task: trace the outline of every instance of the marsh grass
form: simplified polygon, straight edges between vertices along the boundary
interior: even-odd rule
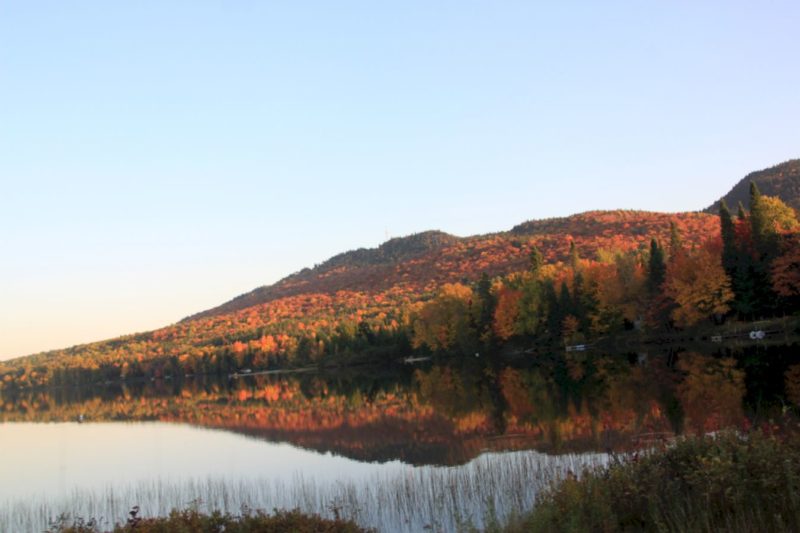
[[[240,514],[234,515],[217,511],[210,513],[203,513],[192,508],[173,511],[166,517],[142,518],[138,516],[139,509],[135,506],[129,513],[129,517],[126,523],[116,525],[113,529],[113,533],[122,533],[132,531],[143,533],[249,533],[282,533],[290,531],[294,533],[374,533],[361,527],[351,521],[339,519],[325,519],[316,515],[307,515],[296,510],[288,511],[277,511],[272,514],[268,514],[258,511],[243,510]],[[100,530],[94,521],[85,522],[79,518],[70,524],[66,518],[54,524],[47,533],[96,533]]]
[[[57,502],[33,499],[8,501],[0,509],[0,531],[45,531],[58,519],[69,521],[94,519],[99,529],[112,529],[115,524],[124,523],[131,506],[139,505],[142,517],[166,517],[175,509],[192,509],[207,514],[217,511],[237,515],[244,509],[258,510],[295,509],[307,514],[333,519],[352,520],[361,526],[385,532],[422,531],[448,531],[485,528],[501,524],[531,508],[540,490],[571,473],[606,463],[606,456],[599,454],[550,456],[531,451],[498,454],[488,453],[461,467],[406,467],[362,479],[343,479],[333,482],[320,482],[297,475],[289,481],[262,479],[191,479],[177,482],[158,480],[130,485],[122,483],[101,490],[77,489]]]

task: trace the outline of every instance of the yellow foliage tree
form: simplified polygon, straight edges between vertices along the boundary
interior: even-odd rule
[[[471,288],[461,284],[455,283],[443,285],[434,299],[424,305],[417,315],[413,322],[413,336],[412,343],[415,349],[425,345],[434,350],[449,350],[455,347],[465,349],[474,344],[476,332],[471,328],[474,295]]]
[[[705,246],[691,253],[684,253],[675,257],[668,266],[665,284],[665,295],[672,299],[678,306],[672,311],[672,317],[678,326],[691,326],[715,314],[724,314],[730,309],[729,303],[734,298],[729,279],[721,264],[719,254],[714,253],[710,246]]]
[[[785,232],[796,231],[800,226],[793,208],[784,203],[780,198],[769,196],[762,196],[760,200],[765,219],[765,223],[769,229],[779,232]]]

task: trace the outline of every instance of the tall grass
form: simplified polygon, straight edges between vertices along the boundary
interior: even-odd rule
[[[388,533],[411,531],[451,531],[485,527],[503,523],[531,508],[540,491],[570,473],[605,464],[607,457],[597,454],[550,456],[531,451],[499,454],[488,453],[461,467],[405,467],[398,471],[374,475],[363,480],[343,480],[335,482],[321,482],[298,475],[290,481],[211,478],[174,482],[159,480],[128,485],[123,482],[100,490],[76,490],[60,501],[30,500],[6,501],[0,510],[0,531],[45,531],[59,516],[68,521],[78,518],[95,519],[102,529],[124,521],[131,506],[140,505],[142,516],[167,516],[171,510],[192,507],[207,514],[216,511],[235,514],[244,509],[294,509],[328,518],[351,519],[360,525]]]

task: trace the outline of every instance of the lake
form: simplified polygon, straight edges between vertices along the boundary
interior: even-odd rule
[[[130,507],[139,505],[144,516],[166,514],[173,507],[240,512],[244,509],[298,508],[328,516],[338,514],[383,531],[455,530],[469,523],[481,527],[532,507],[537,494],[551,482],[589,466],[606,464],[610,457],[689,433],[705,433],[727,428],[779,423],[788,403],[800,400],[800,359],[795,346],[765,346],[701,352],[685,350],[622,353],[552,353],[515,361],[488,357],[427,364],[330,372],[106,384],[92,389],[63,389],[8,392],[0,400],[0,531],[42,531],[59,516],[94,518],[107,525],[124,520]]]

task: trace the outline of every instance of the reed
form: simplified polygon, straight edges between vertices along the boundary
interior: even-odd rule
[[[45,531],[59,521],[63,524],[92,519],[97,530],[111,530],[115,524],[123,524],[132,505],[139,505],[141,517],[166,517],[174,510],[192,509],[205,514],[217,512],[237,516],[244,510],[295,509],[307,515],[318,515],[323,518],[351,520],[360,526],[388,533],[411,531],[448,531],[484,528],[506,523],[532,507],[540,491],[572,473],[604,465],[608,458],[601,454],[550,456],[531,451],[507,453],[487,453],[465,465],[456,467],[418,467],[408,466],[361,480],[321,482],[298,475],[288,482],[268,479],[241,480],[218,478],[192,479],[181,481],[157,480],[130,485],[122,483],[99,490],[77,489],[58,501],[35,499],[7,501],[0,509],[0,531]]]

